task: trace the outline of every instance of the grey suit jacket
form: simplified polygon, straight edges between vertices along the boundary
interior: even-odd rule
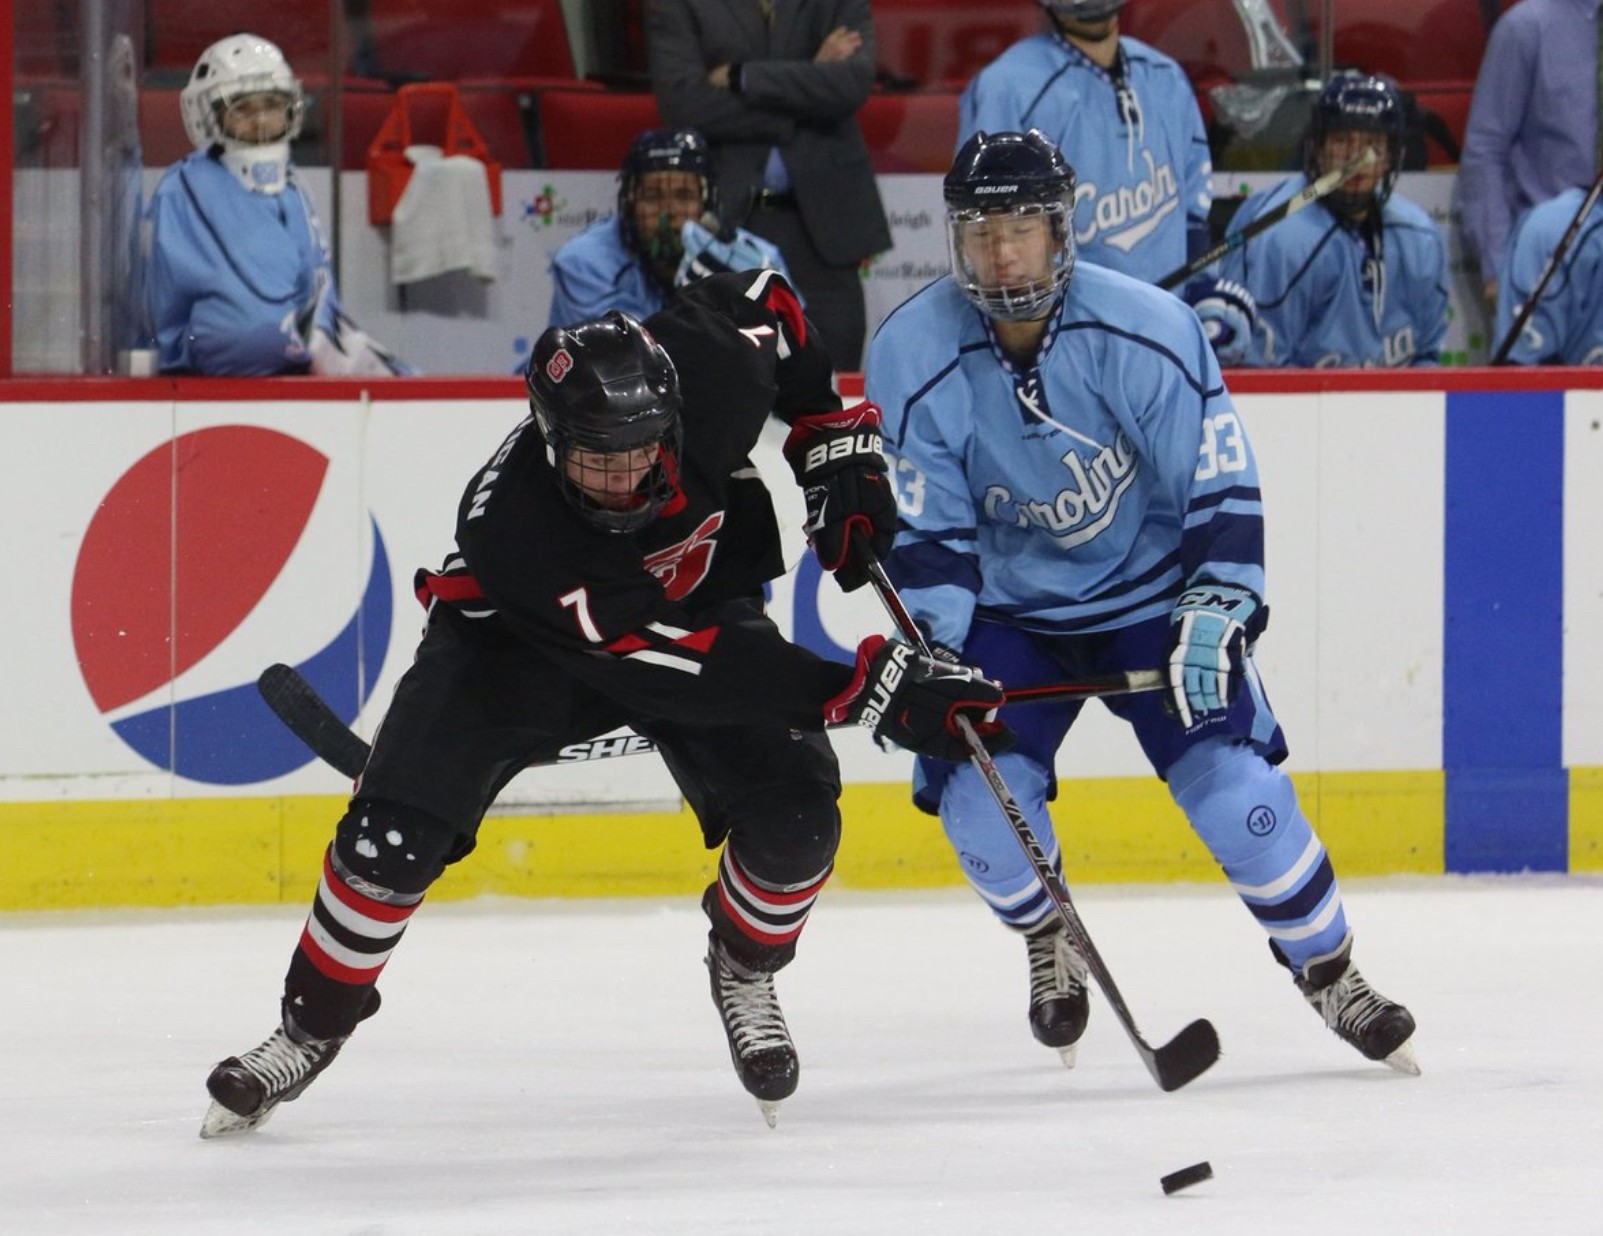
[[[873,81],[875,41],[868,0],[773,0],[774,22],[765,22],[759,0],[649,0],[646,10],[646,39],[653,86],[665,124],[701,130],[715,149],[720,208],[729,223],[741,224],[748,217],[771,147],[778,146],[789,170],[803,226],[820,256],[831,265],[846,265],[890,248],[890,235],[866,145],[856,118]],[[858,30],[863,46],[849,61],[815,65],[811,59],[829,31],[842,25]],[[725,62],[743,65],[743,93],[712,87],[707,72]]]

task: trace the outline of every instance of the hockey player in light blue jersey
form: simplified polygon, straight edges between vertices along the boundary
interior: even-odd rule
[[[1507,363],[1532,364],[1603,365],[1603,207],[1593,204],[1508,353]],[[1509,245],[1509,258],[1499,280],[1495,335],[1499,344],[1506,338],[1527,297],[1534,292],[1561,240],[1580,210],[1588,190],[1574,187],[1529,209],[1516,224]]]
[[[1249,197],[1229,224],[1236,232],[1299,192],[1320,176],[1342,167],[1373,145],[1380,160],[1311,206],[1288,216],[1224,258],[1220,269],[1225,278],[1244,285],[1256,303],[1258,323],[1244,364],[1269,367],[1402,367],[1438,364],[1448,316],[1445,248],[1438,229],[1423,208],[1392,193],[1401,158],[1405,120],[1398,90],[1385,77],[1344,74],[1331,78],[1317,98],[1304,141],[1304,173]]]
[[[325,235],[290,158],[290,144],[300,131],[304,108],[303,89],[277,46],[255,34],[237,34],[213,44],[201,55],[180,97],[185,129],[197,150],[165,171],[147,210],[149,233],[146,309],[159,372],[233,376],[405,373],[412,370],[356,327],[340,304]]]
[[[1107,699],[1110,710],[1133,727],[1144,752],[1312,1005],[1336,1033],[1368,1057],[1414,1073],[1411,1014],[1372,990],[1350,961],[1352,939],[1331,861],[1279,765],[1288,751],[1249,653],[1265,623],[1262,510],[1254,457],[1199,319],[1175,297],[1116,272],[1073,261],[1073,171],[1041,133],[975,134],[944,181],[953,274],[923,288],[891,314],[870,344],[866,396],[880,406],[901,523],[887,567],[932,644],[1014,686],[1165,665],[1170,691]],[[1026,936],[1030,978],[1029,1022],[1037,1039],[1071,1057],[1087,1019],[1086,965],[1055,918],[1050,901],[976,768],[923,758],[913,788],[916,803],[938,814],[971,884],[1003,923]],[[1055,795],[1054,759],[1082,703],[1003,709],[1019,743],[996,762],[1054,865],[1062,863],[1047,804]]]
[[[716,234],[701,221],[717,214],[710,149],[704,137],[693,129],[643,131],[632,142],[620,170],[616,213],[592,224],[558,249],[552,260],[553,291],[547,325],[575,325],[617,309],[643,319],[663,308],[674,287],[692,278],[721,271],[772,268],[789,275],[778,247],[742,228],[723,228]]]
[[[1189,80],[1178,62],[1136,39],[1118,36],[1118,14],[1126,0],[1038,0],[1055,29],[1018,41],[968,83],[960,101],[959,147],[976,132],[1040,130],[1059,146],[1076,169],[1075,238],[1079,258],[1155,283],[1207,248],[1212,166],[1202,118]]]

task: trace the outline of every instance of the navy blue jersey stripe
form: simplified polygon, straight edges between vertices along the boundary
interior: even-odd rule
[[[896,548],[887,560],[887,572],[898,587],[912,590],[947,585],[959,587],[977,594],[983,584],[976,555],[958,553],[944,545],[936,543],[916,543]]]

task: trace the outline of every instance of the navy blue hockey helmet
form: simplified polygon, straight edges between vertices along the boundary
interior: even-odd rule
[[[1372,188],[1353,190],[1339,187],[1324,199],[1335,213],[1344,218],[1357,218],[1384,204],[1391,194],[1402,161],[1407,119],[1403,98],[1395,84],[1386,76],[1346,72],[1335,75],[1325,84],[1314,104],[1305,136],[1303,154],[1305,176],[1311,181],[1334,169],[1326,161],[1324,150],[1328,136],[1336,133],[1355,132],[1377,135],[1387,163]]]
[[[651,523],[674,494],[681,433],[681,397],[677,373],[667,353],[638,320],[620,311],[609,312],[603,318],[569,327],[550,327],[537,340],[525,376],[531,410],[566,498],[596,527],[611,533],[630,533]],[[618,478],[640,468],[632,453],[654,450],[649,469],[627,489],[618,489]]]
[[[1058,21],[1097,22],[1113,16],[1125,6],[1127,0],[1037,0],[1038,4]]]
[[[947,214],[949,252],[954,280],[969,300],[991,318],[1007,321],[1035,320],[1046,316],[1070,280],[1075,262],[1072,221],[1076,188],[1075,173],[1054,144],[1037,129],[1027,132],[975,133],[959,151],[943,183]],[[1045,249],[1027,269],[1019,269],[1016,254],[1002,252],[1008,241],[1030,233],[1029,220],[1046,220]]]
[[[716,197],[713,184],[711,149],[705,137],[694,129],[684,128],[675,130],[646,130],[637,135],[631,143],[620,168],[617,204],[618,218],[623,240],[629,249],[644,257],[661,258],[677,265],[679,253],[663,254],[654,250],[661,247],[661,238],[640,236],[635,208],[643,177],[650,172],[677,171],[693,173],[701,179],[701,200],[691,217],[698,219],[708,212],[717,214]],[[670,247],[677,246],[677,235],[668,239]]]

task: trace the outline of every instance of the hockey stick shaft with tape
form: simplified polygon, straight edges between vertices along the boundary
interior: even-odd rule
[[[1489,362],[1493,366],[1505,365],[1511,351],[1532,315],[1587,217],[1603,192],[1603,172],[1600,172],[1585,196],[1578,210],[1547,261],[1539,279],[1532,291],[1523,301],[1506,334]]]
[[[1073,903],[1063,879],[1056,870],[971,722],[959,713],[954,721],[969,749],[971,763],[983,777],[997,805],[1053,905],[1063,925],[1148,1070],[1163,1091],[1172,1091],[1189,1083],[1214,1064],[1219,1054],[1219,1041],[1213,1025],[1202,1018],[1192,1022],[1167,1043],[1154,1049],[1143,1037],[1125,1001]],[[902,637],[929,656],[929,644],[866,540],[860,535],[854,538],[854,548],[867,571],[869,579]]]
[[[1238,232],[1228,233],[1224,240],[1159,280],[1157,286],[1171,291],[1200,273],[1211,265],[1293,214],[1334,191],[1349,178],[1364,171],[1379,159],[1379,154],[1371,146],[1340,168],[1327,173],[1311,182],[1296,194],[1248,224]]]
[[[370,753],[369,744],[357,735],[301,674],[289,665],[276,663],[266,668],[258,678],[258,692],[277,717],[320,759],[351,780],[359,778]],[[1167,680],[1163,671],[1152,669],[1118,673],[1062,683],[1020,688],[1006,694],[1009,702],[1022,704],[1107,697],[1164,689]],[[568,744],[548,763],[557,765],[648,753],[656,750],[654,742],[640,735],[627,732]]]

